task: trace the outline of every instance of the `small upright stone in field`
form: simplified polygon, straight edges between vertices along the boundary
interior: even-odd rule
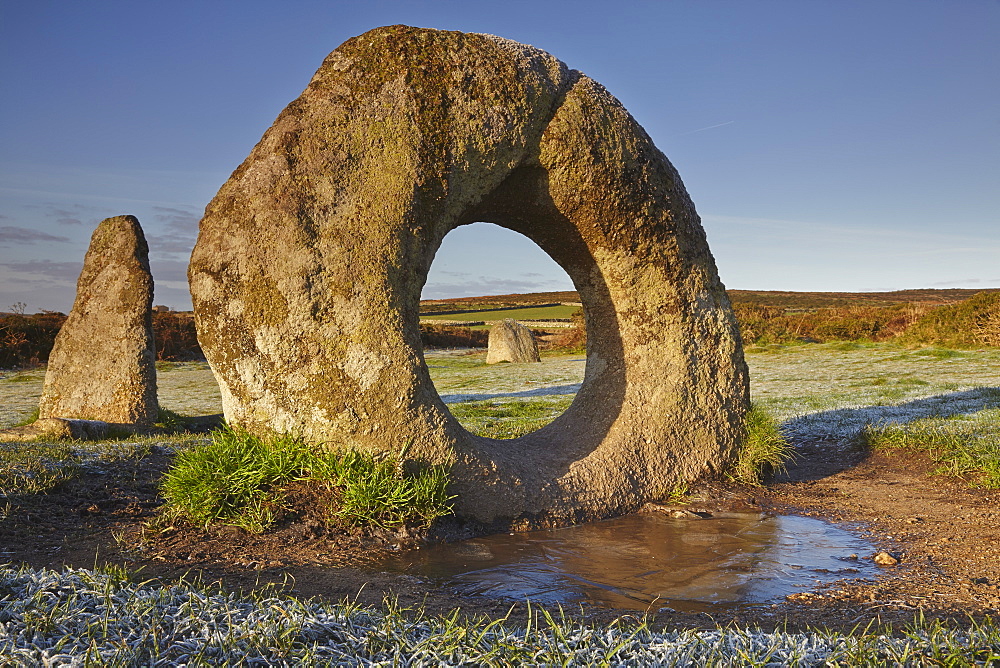
[[[148,247],[138,220],[133,216],[118,216],[102,221],[94,232],[77,285],[77,295],[72,309],[56,338],[49,360],[39,410],[40,419],[55,417],[94,420],[127,425],[151,425],[156,421],[158,410],[156,390],[154,337],[151,322],[153,283],[148,261]]]
[[[503,362],[523,363],[540,362],[540,358],[537,344],[530,329],[512,319],[506,319],[491,327],[488,340],[487,364],[493,364]]]

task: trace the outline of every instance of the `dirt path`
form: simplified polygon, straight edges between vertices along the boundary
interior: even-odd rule
[[[800,605],[821,608],[841,602],[860,601],[862,610],[896,611],[921,610],[927,613],[958,616],[996,614],[1000,608],[1000,490],[971,489],[963,482],[947,476],[934,475],[935,464],[924,454],[903,450],[879,451],[866,456],[826,444],[801,445],[802,459],[758,499],[765,507],[826,518],[866,533],[874,543],[901,561],[898,566],[885,568],[883,578],[873,587],[824,592],[822,597],[804,597]]]

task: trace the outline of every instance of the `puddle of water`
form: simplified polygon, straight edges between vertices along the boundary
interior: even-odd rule
[[[869,554],[874,548],[857,536],[817,519],[795,516],[770,517],[754,514],[722,514],[699,520],[666,517],[658,514],[640,514],[556,530],[496,535],[428,548],[392,557],[379,568],[427,577],[466,594],[570,605],[585,603],[620,609],[671,608],[687,612],[708,611],[720,604],[760,604],[823,582],[874,575],[875,566],[850,556]]]

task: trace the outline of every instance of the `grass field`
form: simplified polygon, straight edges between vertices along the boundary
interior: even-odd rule
[[[950,405],[962,406],[983,387],[1000,387],[1000,349],[969,351],[929,348],[912,350],[888,344],[829,343],[748,347],[746,356],[751,374],[751,392],[753,400],[793,428],[824,434],[850,428],[857,434],[868,423],[899,421],[895,416],[930,417],[951,411]],[[426,351],[425,358],[438,392],[449,405],[465,401],[506,401],[539,397],[574,395],[583,377],[586,359],[583,355],[545,354],[541,364],[515,365],[485,365],[485,351],[469,354],[462,351]],[[158,383],[161,406],[185,416],[221,413],[221,395],[207,364],[202,362],[158,363]],[[44,378],[44,369],[0,372],[0,426],[10,426],[28,418],[37,407]]]
[[[128,572],[54,571],[0,566],[0,649],[13,665],[262,664],[286,662],[373,665],[437,665],[442,662],[505,665],[542,662],[572,665],[988,665],[1000,659],[1000,629],[991,621],[946,626],[932,621],[893,631],[876,625],[851,634],[764,632],[750,625],[695,631],[654,629],[634,617],[609,626],[593,626],[539,610],[530,625],[507,619],[486,620],[431,616],[386,604],[373,608],[300,599],[266,590],[239,595],[191,582],[140,582]],[[847,440],[865,438],[876,448],[912,447],[930,450],[947,472],[965,475],[971,484],[993,484],[994,472],[978,477],[968,455],[999,458],[995,439],[1000,403],[1000,350],[959,351],[937,348],[910,350],[890,344],[837,344],[751,346],[747,353],[754,402],[778,418],[790,438]],[[585,361],[581,356],[547,355],[541,364],[485,366],[483,355],[429,351],[425,356],[439,392],[471,429],[494,428],[512,433],[520,421],[533,425],[565,407],[582,379]],[[187,415],[218,413],[222,402],[210,371],[204,363],[159,363],[160,404]],[[37,405],[44,373],[39,371],[0,373],[0,421],[5,426],[25,418]],[[153,445],[151,441],[38,446],[32,453],[66,460],[54,473],[73,475],[90,459],[133,455],[132,450]],[[206,439],[159,438],[156,445],[184,452]],[[22,463],[10,461],[14,484]],[[24,469],[33,480],[44,482],[35,470]],[[0,516],[14,509],[0,502]],[[955,443],[971,443],[972,448],[955,449]]]
[[[935,348],[911,350],[888,344],[835,343],[761,346],[746,349],[751,375],[751,392],[754,403],[781,421],[786,432],[793,439],[855,440],[865,438],[866,430],[931,418],[963,417],[960,421],[948,421],[943,428],[970,431],[981,421],[980,432],[995,427],[995,408],[1000,399],[1000,350],[963,351]],[[583,378],[586,361],[583,355],[545,354],[541,364],[515,365],[485,365],[485,352],[428,351],[425,356],[438,392],[468,429],[506,438],[523,432],[520,415],[536,429],[557,415],[570,403]],[[158,382],[162,407],[183,415],[205,415],[221,412],[221,396],[207,363],[159,363]],[[11,426],[29,418],[37,406],[45,373],[41,370],[0,373],[0,426]]]

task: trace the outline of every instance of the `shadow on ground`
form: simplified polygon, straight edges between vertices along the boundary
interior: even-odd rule
[[[870,425],[904,424],[926,418],[943,418],[972,414],[1000,406],[1000,387],[982,387],[963,391],[936,395],[893,405],[881,405],[827,410],[800,416],[786,421],[782,425],[785,435],[795,447],[797,456],[788,466],[786,471],[775,476],[774,482],[799,482],[822,479],[857,465],[869,455],[862,441],[863,430]]]

